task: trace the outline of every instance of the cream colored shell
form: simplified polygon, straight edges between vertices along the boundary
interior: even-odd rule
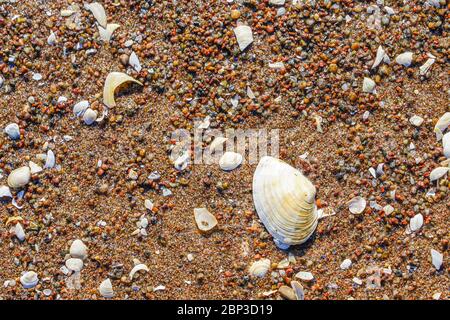
[[[120,72],[112,72],[108,74],[108,75],[105,81],[103,95],[103,101],[105,105],[109,108],[115,107],[116,103],[114,97],[115,92],[117,88],[118,88],[123,84],[127,82],[133,82],[138,84],[143,85],[142,83],[138,81],[124,73]]]
[[[296,245],[301,244],[308,240],[315,230],[318,222],[318,214],[315,199],[316,190],[314,186],[301,172],[278,159],[271,157],[263,157],[260,161],[254,174],[253,181],[253,196],[255,207],[259,217],[266,228],[273,237],[278,247],[285,249],[291,245]]]

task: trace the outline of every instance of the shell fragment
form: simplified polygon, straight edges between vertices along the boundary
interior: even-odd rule
[[[234,32],[239,46],[240,50],[243,51],[253,42],[253,38],[252,31],[250,27],[245,25],[240,25],[233,29]]]
[[[213,231],[216,227],[218,222],[214,215],[209,212],[206,208],[195,208],[194,211],[194,216],[198,229],[203,233],[207,233]]]
[[[123,84],[127,82],[133,82],[138,84],[142,86],[143,84],[130,76],[124,73],[118,72],[112,72],[108,74],[108,75],[105,81],[103,93],[103,101],[105,105],[109,108],[115,107],[116,103],[114,97],[115,92],[117,88],[118,88]]]

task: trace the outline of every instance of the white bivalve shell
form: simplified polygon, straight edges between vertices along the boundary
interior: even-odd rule
[[[262,259],[257,261],[256,261],[250,266],[249,270],[249,274],[254,277],[258,277],[261,278],[265,276],[270,269],[271,265],[271,263],[269,259]]]
[[[102,296],[106,298],[110,298],[114,297],[114,293],[113,289],[112,284],[109,278],[108,278],[101,283],[99,287],[99,291]]]
[[[25,273],[20,277],[20,281],[24,288],[27,289],[35,287],[39,281],[37,273],[33,271],[29,271]]]
[[[270,234],[274,237],[275,244],[282,249],[286,249],[291,245],[301,244],[307,241],[315,230],[318,222],[318,214],[315,200],[316,188],[301,172],[280,160],[275,158],[266,156],[261,159],[257,167],[253,177],[253,198],[256,210],[259,217]]]
[[[98,112],[97,111],[90,108],[88,108],[85,112],[83,116],[83,119],[86,125],[91,125],[96,121],[98,114]]]
[[[230,171],[235,169],[241,164],[243,160],[243,156],[241,154],[233,152],[225,152],[222,156],[219,161],[219,165],[222,170],[226,171]]]
[[[7,180],[8,184],[10,187],[15,189],[23,187],[29,183],[31,176],[31,172],[29,167],[25,166],[14,170],[10,173]]]

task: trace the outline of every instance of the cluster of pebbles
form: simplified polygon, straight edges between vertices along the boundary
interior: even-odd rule
[[[0,299],[165,299],[170,298],[309,299],[449,299],[448,265],[450,168],[449,4],[447,0],[406,1],[298,0],[237,0],[201,2],[185,0],[149,1],[6,1],[0,3],[0,176]],[[246,154],[227,150],[211,165],[192,164],[190,145],[176,158],[167,155],[177,146],[170,134],[177,129],[194,130],[194,121],[201,121],[200,129],[255,128],[280,129],[280,153],[276,157],[262,157],[257,165],[246,163]],[[216,154],[231,137],[217,137],[203,142],[202,148]]]

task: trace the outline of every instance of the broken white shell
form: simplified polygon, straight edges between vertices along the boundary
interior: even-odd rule
[[[280,61],[272,63],[269,63],[269,68],[275,69],[278,70],[284,69],[284,63]]]
[[[56,162],[55,156],[52,150],[48,150],[46,157],[46,160],[44,165],[44,169],[50,169],[54,167]]]
[[[431,253],[432,261],[433,266],[437,269],[435,270],[440,270],[442,266],[443,262],[443,254],[433,249],[431,249]]]
[[[5,198],[11,198],[13,197],[11,193],[10,188],[8,186],[2,185],[4,186],[0,186],[0,199]]]
[[[136,272],[143,270],[144,271],[149,272],[149,268],[144,264],[140,263],[140,264],[135,265],[131,271],[129,275],[130,279],[132,280]]]
[[[140,72],[142,69],[139,59],[135,52],[133,51],[130,56],[129,59],[129,64],[138,72]]]
[[[97,116],[98,116],[98,112],[97,111],[90,108],[88,108],[85,112],[83,116],[83,121],[84,121],[86,125],[90,125],[96,122]]]
[[[271,263],[269,259],[260,259],[260,260],[253,262],[249,269],[249,273],[251,276],[256,277],[263,278],[267,273],[270,269],[271,265]]]
[[[56,42],[56,34],[52,31],[48,38],[47,39],[47,43],[50,45],[54,45]]]
[[[375,83],[372,79],[365,77],[364,76],[363,85],[363,92],[368,93],[373,93],[375,88]]]
[[[219,165],[222,170],[229,171],[233,170],[239,166],[243,161],[243,157],[241,154],[233,152],[225,152],[222,156],[219,161]]]
[[[105,81],[103,93],[103,102],[108,108],[112,108],[116,105],[114,97],[115,90],[123,84],[127,82],[133,82],[138,84],[142,86],[143,84],[130,76],[124,73],[120,72],[112,72],[108,74],[108,75]]]
[[[20,138],[20,129],[17,123],[10,123],[5,127],[4,132],[8,135],[10,139],[15,140],[21,139]]]
[[[102,282],[99,287],[99,291],[102,296],[106,298],[110,298],[114,297],[114,293],[113,289],[112,284],[109,278],[108,278]]]
[[[37,273],[33,271],[27,271],[29,272],[25,272],[20,278],[20,281],[24,288],[27,289],[35,287],[39,281]]]
[[[314,277],[312,273],[311,272],[301,271],[294,276],[297,278],[304,281],[310,281],[314,279]]]
[[[295,245],[305,243],[315,230],[318,222],[318,214],[315,199],[316,190],[314,186],[301,172],[282,161],[273,157],[265,156],[260,160],[253,177],[253,198],[255,207],[258,215],[265,227],[274,238],[275,244],[282,249],[286,249],[290,245]]]
[[[210,145],[209,148],[211,154],[216,152],[220,150],[223,150],[223,144],[229,139],[228,138],[221,137],[216,137]]]
[[[216,227],[218,222],[214,215],[209,212],[206,208],[195,208],[194,211],[194,216],[198,229],[203,233],[207,233],[211,231]]]
[[[88,254],[86,245],[80,240],[79,239],[75,239],[71,245],[69,252],[72,258],[78,258],[82,260],[86,259]]]
[[[413,116],[409,119],[409,120],[412,125],[417,127],[421,126],[422,122],[423,124],[424,119],[422,117],[415,115]]]
[[[389,58],[386,53],[382,46],[378,46],[376,57],[374,63],[371,68],[372,69],[376,68],[379,64],[383,61],[388,63],[389,62]]]
[[[26,186],[29,182],[31,177],[31,172],[29,167],[25,166],[14,170],[10,173],[7,180],[9,187],[16,189],[19,188]]]
[[[151,210],[152,210],[154,206],[151,200],[147,199],[144,201],[144,205],[146,209]]]
[[[415,215],[410,221],[410,229],[413,233],[414,232],[418,230],[422,227],[423,223],[423,218],[422,214],[418,213],[420,214]]]
[[[413,53],[411,52],[405,52],[397,56],[396,61],[395,59],[396,63],[397,63],[406,67],[408,67],[411,65],[413,57]]]
[[[353,214],[360,214],[365,210],[367,203],[365,199],[359,196],[358,196],[349,201],[348,206],[349,204],[349,211]]]
[[[17,223],[14,228],[14,233],[16,237],[17,237],[19,241],[23,242],[25,239],[25,232],[21,224],[19,223]]]
[[[303,286],[297,281],[291,281],[291,286],[294,291],[295,295],[298,301],[299,300],[304,300],[304,293]]]
[[[106,28],[101,27],[103,26],[98,25],[99,35],[100,35],[100,39],[105,42],[109,42],[115,30],[119,28],[121,26],[118,24],[114,24],[107,24]]]
[[[74,12],[75,14],[75,11],[67,9],[64,9],[63,11],[62,9],[60,13],[62,17],[68,17],[72,15]]]
[[[88,109],[90,105],[88,101],[84,100],[79,102],[73,106],[73,112],[76,117],[79,117],[83,115],[86,110],[87,109]]]
[[[442,140],[443,148],[443,153],[446,158],[450,158],[450,132],[448,132],[443,136]]]
[[[83,260],[82,260],[78,258],[70,258],[66,260],[65,264],[68,269],[73,271],[77,272],[81,271],[84,265]]]
[[[256,97],[253,91],[250,86],[247,86],[247,94],[248,98],[253,99],[257,98]]]
[[[43,168],[35,163],[31,161],[29,161],[29,165],[31,173],[31,174],[35,174],[40,172],[43,171]]]
[[[270,0],[269,3],[271,4],[280,6],[285,4],[285,0]]]
[[[106,13],[104,8],[101,4],[97,2],[92,2],[94,3],[86,4],[84,5],[85,9],[91,11],[91,12],[94,16],[97,22],[104,28],[106,28],[107,24],[107,18]]]
[[[350,268],[351,264],[352,266],[352,261],[350,259],[346,259],[341,263],[340,267],[342,270],[346,270],[346,269]]]
[[[420,75],[424,75],[430,70],[431,66],[435,63],[435,59],[433,58],[429,58],[419,69],[419,71]]]
[[[438,167],[431,171],[430,176],[430,181],[432,182],[437,180],[443,177],[450,169],[449,167]]]
[[[440,140],[443,136],[444,131],[450,126],[450,112],[446,112],[443,116],[440,117],[435,126],[434,131],[436,134],[437,140]]]
[[[239,46],[240,50],[243,51],[253,42],[253,38],[252,31],[250,27],[245,25],[240,25],[233,29],[234,32]]]

